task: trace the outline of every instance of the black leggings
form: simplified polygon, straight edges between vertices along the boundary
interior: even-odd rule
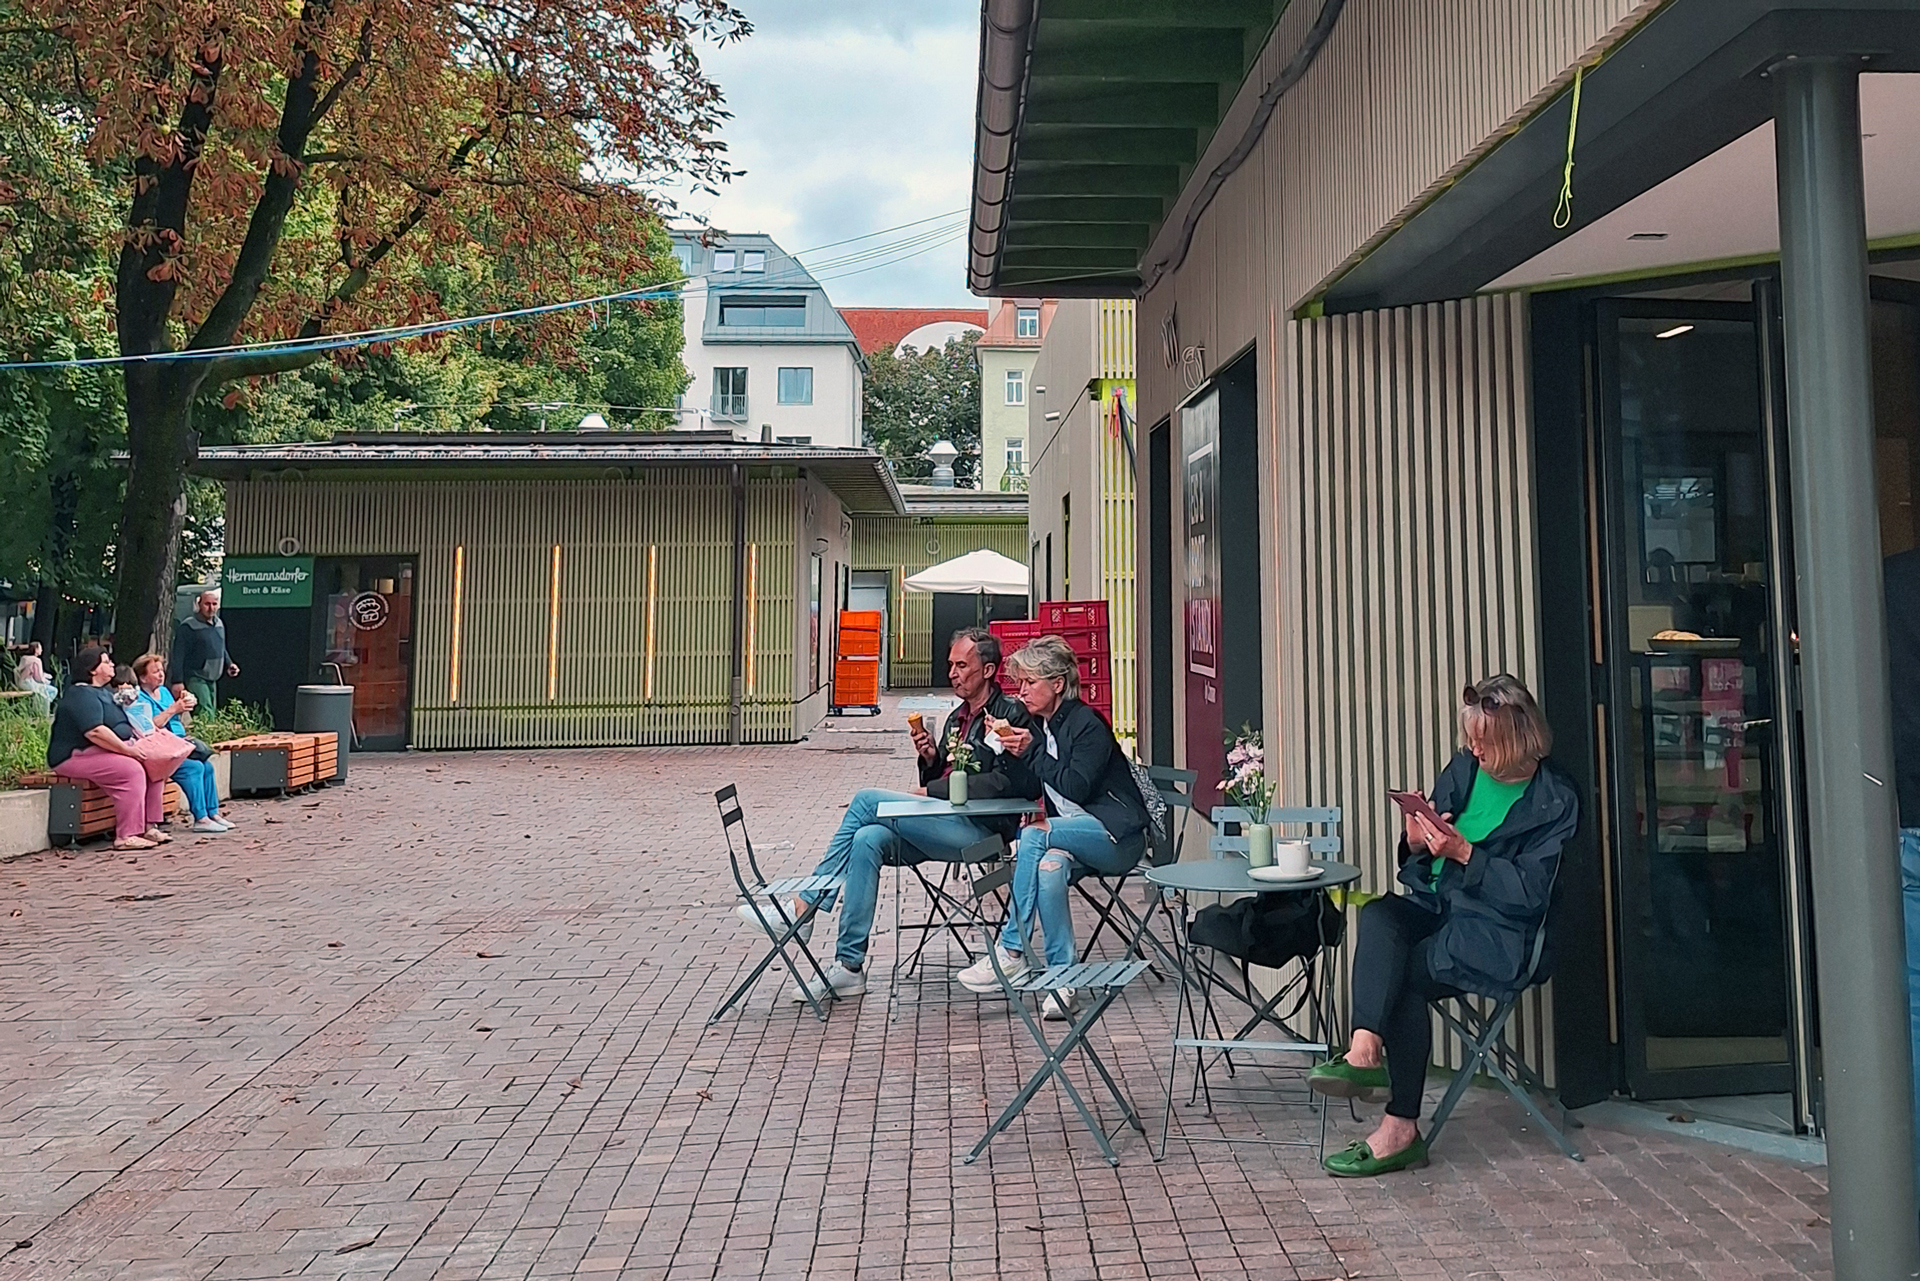
[[[1390,1115],[1416,1121],[1420,1116],[1432,1035],[1429,1000],[1458,994],[1458,990],[1434,981],[1428,968],[1433,936],[1442,924],[1441,916],[1423,909],[1406,896],[1392,895],[1366,904],[1360,912],[1352,981],[1353,1027],[1377,1033],[1385,1044],[1391,1096],[1385,1110]]]

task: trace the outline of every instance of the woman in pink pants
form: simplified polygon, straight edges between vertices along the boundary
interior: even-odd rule
[[[63,693],[55,713],[48,749],[48,766],[62,776],[93,783],[108,793],[114,804],[116,820],[115,849],[134,850],[150,849],[171,839],[157,826],[164,818],[164,779],[150,780],[143,764],[126,745],[136,733],[124,709],[115,702],[108,688],[116,668],[109,651],[96,645],[81,649],[74,666],[76,683]]]

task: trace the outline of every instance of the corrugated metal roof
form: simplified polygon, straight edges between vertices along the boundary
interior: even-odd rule
[[[868,449],[734,443],[708,438],[675,440],[641,432],[571,433],[535,433],[342,435],[329,441],[202,447],[192,469],[196,474],[238,480],[267,472],[406,468],[465,469],[496,468],[534,469],[621,466],[672,467],[742,464],[753,466],[783,465],[806,469],[834,491],[850,514],[905,514],[904,499],[883,457]]]

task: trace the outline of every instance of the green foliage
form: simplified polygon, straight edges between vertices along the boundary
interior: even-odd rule
[[[965,487],[979,483],[981,439],[980,374],[973,347],[974,333],[951,338],[944,346],[896,354],[890,350],[871,355],[864,397],[864,428],[868,443],[891,461],[900,480],[930,479],[932,465],[925,453],[937,440],[946,439],[962,452],[954,465],[957,483]]]
[[[0,789],[15,788],[21,775],[45,769],[51,720],[39,711],[35,699],[17,699],[0,706]]]
[[[197,713],[192,716],[189,731],[191,735],[213,745],[271,731],[273,726],[265,708],[234,701],[221,704],[216,712],[209,714]]]

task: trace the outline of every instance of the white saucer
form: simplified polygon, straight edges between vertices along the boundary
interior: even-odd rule
[[[1313,879],[1321,875],[1321,870],[1310,866],[1304,873],[1286,873],[1274,865],[1256,868],[1248,868],[1248,874],[1252,879],[1268,882],[1292,882]]]

